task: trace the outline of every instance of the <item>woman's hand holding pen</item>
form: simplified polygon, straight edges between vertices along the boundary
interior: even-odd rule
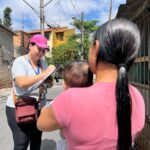
[[[54,65],[51,65],[47,67],[47,69],[42,72],[43,76],[44,79],[50,75],[56,68]]]

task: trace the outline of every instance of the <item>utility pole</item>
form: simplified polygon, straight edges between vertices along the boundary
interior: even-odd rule
[[[40,14],[39,16],[39,12],[27,2],[25,1],[27,0],[23,0],[23,2],[25,2],[36,14],[40,19],[40,28],[41,34],[45,35],[44,34],[44,24],[45,20],[44,11],[44,7],[48,5],[49,3],[53,1],[54,0],[50,0],[45,4],[44,5],[44,0],[40,0]]]
[[[112,0],[110,0],[110,4],[109,15],[109,20],[111,20],[112,8]]]
[[[22,31],[24,31],[24,13],[22,13]]]
[[[44,35],[44,24],[45,20],[44,13],[44,0],[40,0],[40,30],[42,35]]]
[[[83,49],[84,41],[84,13],[82,11],[81,16],[81,60],[85,59],[84,58],[84,47]]]
[[[23,30],[22,35],[22,42],[21,46],[24,47],[24,13],[22,13],[22,32]]]

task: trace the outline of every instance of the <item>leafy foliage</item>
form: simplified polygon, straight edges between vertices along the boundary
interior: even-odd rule
[[[71,36],[66,44],[59,45],[61,46],[54,48],[53,47],[52,54],[53,58],[52,59],[53,64],[62,64],[62,66],[64,66],[70,62],[75,61],[73,60],[78,60],[79,56],[78,52],[79,50],[79,43],[75,40],[76,38],[76,36],[72,36],[72,38]]]
[[[79,60],[80,59],[81,51],[81,35],[79,32],[78,34],[71,36],[66,44],[63,44],[58,47],[53,48],[52,51],[52,58],[48,60],[49,63],[54,64],[62,64],[60,65],[64,66],[70,62]],[[98,21],[97,20],[93,20],[91,21],[85,21],[83,22],[84,28],[84,40],[83,38],[84,59],[87,59],[88,53],[89,48],[91,43],[89,38],[91,34],[92,33],[99,27],[96,25]],[[77,19],[73,21],[72,25],[73,25],[79,30],[81,30],[81,20]]]
[[[87,35],[91,34],[92,33],[98,29],[98,26],[96,25],[98,22],[98,20],[94,20],[90,21],[85,21],[83,22],[84,34]],[[81,27],[82,23],[80,19],[76,19],[72,22],[74,23],[70,23],[77,28],[79,30],[81,30]]]
[[[88,53],[88,51],[90,47],[91,42],[90,39],[91,34],[93,34],[95,30],[96,31],[98,29],[97,22],[98,24],[98,20],[93,20],[89,21],[84,21],[83,24],[84,32],[83,47],[84,51],[83,53],[84,59],[87,59]],[[81,32],[82,24],[81,20],[79,19],[75,19],[72,24],[73,25]],[[79,34],[79,37],[81,37],[81,34]]]

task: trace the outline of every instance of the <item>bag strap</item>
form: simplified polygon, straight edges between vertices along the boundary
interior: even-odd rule
[[[13,88],[13,92],[12,90],[14,104],[17,102],[17,98],[15,94],[15,90]],[[41,71],[42,73],[43,69],[41,61],[39,61],[39,65],[41,69]],[[24,58],[29,61],[30,65],[31,64],[29,60],[29,59],[28,55],[24,55]],[[40,102],[41,98],[41,94],[40,92],[39,98],[37,100],[38,104]],[[39,85],[34,88],[31,90],[36,90],[38,88],[40,88]],[[41,84],[41,83],[40,82],[40,84]],[[41,89],[39,89],[39,90],[40,90]],[[29,91],[29,93],[30,93],[30,92]],[[26,94],[27,94],[27,93],[26,92]]]
[[[27,59],[32,67],[34,71],[35,71],[33,67],[29,58],[28,54],[24,55],[25,59]],[[41,72],[43,71],[43,67],[41,61],[42,60],[39,60],[38,65],[39,68],[40,66]],[[37,73],[36,72],[36,74],[37,74]]]
[[[17,100],[15,99],[17,99],[15,93],[14,88],[12,91],[14,104],[15,104]]]
[[[13,99],[15,105],[17,101],[17,95],[16,97],[15,92],[13,88],[12,95],[13,93]],[[39,103],[40,102],[38,97],[37,102]]]

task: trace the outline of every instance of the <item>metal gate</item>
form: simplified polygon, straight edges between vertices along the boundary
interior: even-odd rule
[[[138,26],[141,32],[141,45],[137,59],[136,59],[134,64],[129,73],[129,79],[133,85],[134,85],[139,89],[143,96],[145,101],[146,111],[146,115],[145,126],[140,136],[137,140],[136,143],[138,146],[140,150],[150,150],[150,15],[148,7],[136,20],[134,20],[135,22]]]

